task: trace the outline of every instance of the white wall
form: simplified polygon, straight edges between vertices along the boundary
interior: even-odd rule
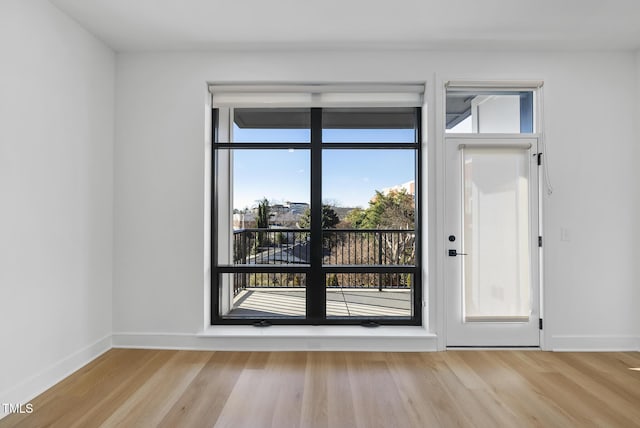
[[[3,0],[0,6],[0,403],[23,402],[110,347],[110,334],[112,329],[113,153],[115,54],[45,0]]]
[[[637,244],[639,236],[636,224],[640,208],[634,197],[640,173],[634,157],[636,141],[633,124],[636,104],[631,74],[635,74],[632,56],[622,54],[616,59],[612,56],[594,57],[574,62],[574,67],[564,66],[545,88],[545,114],[549,161],[555,192],[546,204],[547,287],[545,323],[552,329],[551,346],[570,348],[599,347],[622,348],[633,347],[638,303],[634,294],[637,282],[636,264],[640,254]],[[570,241],[560,241],[560,228],[568,229]]]
[[[544,79],[544,104],[548,154],[555,193],[545,200],[546,256],[545,344],[552,349],[586,348],[611,349],[637,345],[638,295],[637,288],[640,231],[636,225],[640,212],[637,197],[640,168],[636,168],[637,138],[634,134],[636,99],[636,59],[632,53],[454,53],[408,52],[239,52],[177,54],[119,54],[117,64],[115,177],[114,342],[126,336],[129,344],[155,334],[192,335],[203,327],[203,170],[204,100],[208,81],[426,81],[430,86],[445,79]],[[431,319],[435,333],[443,332],[442,320],[434,311],[442,293],[441,274],[431,269]],[[437,154],[434,121],[440,95],[429,87],[430,155]],[[430,156],[431,178],[439,179],[434,156]],[[431,227],[442,208],[433,200]],[[560,241],[560,228],[567,228],[571,241]]]

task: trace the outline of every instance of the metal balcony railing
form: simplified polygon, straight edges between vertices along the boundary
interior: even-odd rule
[[[415,265],[415,231],[399,229],[328,229],[323,232],[324,248],[330,250],[325,252],[323,263],[327,265]]]
[[[360,267],[373,266],[415,266],[415,231],[400,229],[325,229],[323,233],[323,266],[356,266]],[[243,229],[234,231],[233,252],[234,265],[274,265],[309,264],[311,250],[310,229],[282,229]],[[410,288],[413,281],[413,273],[383,272],[364,272],[359,268],[359,272],[347,273],[343,272],[326,274],[324,280],[326,287],[357,288]],[[306,273],[270,272],[243,272],[234,274],[234,295],[246,287],[291,288],[307,287]]]
[[[233,249],[234,253],[234,264],[308,264],[310,256],[310,231],[306,229],[256,229],[243,229],[234,231]]]

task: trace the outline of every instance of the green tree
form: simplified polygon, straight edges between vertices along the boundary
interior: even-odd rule
[[[331,206],[327,205],[323,205],[322,210],[322,228],[325,229],[334,228],[340,221],[339,217]],[[300,219],[298,223],[301,228],[306,229],[310,228],[311,222],[311,213],[309,208],[303,214]]]
[[[363,229],[414,229],[415,217],[415,207],[414,196],[403,191],[394,191],[384,194],[376,190],[376,194],[369,203],[369,207],[364,210],[357,208],[351,211],[347,218],[350,222],[352,227]]]
[[[269,202],[266,198],[263,198],[258,204],[257,219],[256,217],[257,228],[268,228],[269,214],[270,211]]]
[[[269,211],[270,213],[269,201],[265,198],[263,198],[258,205],[257,215],[256,220],[257,228],[262,229],[267,229],[269,226]],[[268,239],[265,233],[258,231],[256,244],[258,248],[264,246],[268,244]]]
[[[415,204],[414,196],[403,191],[392,191],[387,194],[377,191],[375,196],[370,200],[368,209],[353,209],[347,217],[353,228],[385,230],[385,229],[414,230],[415,226]],[[379,246],[388,264],[409,264],[414,263],[415,253],[415,233],[378,233],[375,245]]]
[[[362,228],[362,224],[366,215],[366,211],[361,208],[355,208],[349,211],[345,219],[349,226],[353,228]]]

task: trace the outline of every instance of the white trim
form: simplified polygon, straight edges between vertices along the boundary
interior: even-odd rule
[[[211,210],[213,194],[212,182],[211,178],[213,173],[213,139],[212,106],[210,102],[205,105],[205,138],[203,146],[204,152],[203,167],[204,173],[203,178],[203,213],[204,217],[203,254],[203,317],[202,322],[204,327],[210,323],[210,295],[211,273],[211,252],[212,248],[211,243]]]
[[[430,285],[436,298],[434,304],[429,308],[434,312],[437,325],[435,330],[438,334],[438,350],[442,351],[446,350],[446,321],[444,273],[445,259],[444,252],[446,243],[445,238],[445,201],[444,182],[445,176],[444,172],[445,158],[444,146],[446,131],[445,127],[446,109],[446,89],[443,81],[438,74],[434,74],[434,86],[432,104],[434,110],[433,125],[430,129],[434,129],[433,150],[434,155],[433,178],[435,191],[433,198],[429,201],[431,205],[426,216],[435,216],[435,224],[432,237],[435,243],[434,253],[431,257],[435,270],[435,283]]]
[[[248,326],[213,326],[199,333],[190,334],[184,333],[151,333],[147,332],[131,333],[113,333],[113,348],[133,348],[199,350],[269,351],[341,351],[428,352],[437,350],[437,337],[421,327],[399,327],[387,326],[368,329],[363,327],[339,326],[274,326],[263,328]]]
[[[528,150],[532,148],[533,144],[529,142],[527,143],[516,143],[494,144],[473,144],[471,145],[467,143],[462,143],[458,145],[458,149],[461,150],[469,148],[470,149],[474,148],[476,149],[480,148],[481,149],[501,149],[499,148],[508,149],[517,149]]]
[[[395,93],[399,92],[408,93],[423,93],[425,89],[425,83],[414,82],[416,83],[351,83],[323,84],[303,83],[297,84],[293,83],[289,84],[232,83],[210,83],[208,86],[209,92],[214,93],[323,93],[330,92],[353,93],[368,93],[372,92],[381,93]]]
[[[424,99],[427,83],[340,84],[285,84],[281,85],[273,84],[262,85],[249,83],[245,84],[210,83],[208,89],[213,98],[213,108],[219,108],[218,127],[218,137],[221,142],[233,142],[233,112],[235,107],[250,105],[263,102],[271,107],[282,102],[295,103],[295,97],[311,96],[314,105],[325,107],[331,104],[344,104],[349,107],[358,107],[362,104],[369,107],[379,104],[384,107],[413,106],[425,109],[428,105]],[[423,235],[422,262],[422,323],[427,329],[431,324],[427,314],[436,312],[427,307],[429,301],[428,273],[427,268],[429,250],[424,243],[429,243],[428,236]],[[204,281],[204,328],[208,329],[207,322],[211,322],[211,291],[213,281],[211,263],[206,260],[207,246],[205,241]],[[205,183],[205,204],[210,205],[213,197],[228,203],[233,192],[231,188],[225,195],[219,188],[207,192]],[[425,167],[419,185],[420,197],[428,197],[427,183],[431,181],[424,174],[429,168]],[[221,298],[220,311],[223,315],[228,312],[233,296],[227,293]],[[218,255],[231,252],[232,241],[225,244],[225,239],[218,238]],[[212,168],[219,176],[227,177],[226,169],[231,170],[231,162],[227,165],[216,165]],[[421,144],[424,150],[420,162],[427,158],[428,146],[426,142],[429,138],[423,131]],[[423,115],[421,124],[423,130],[430,129],[427,118]],[[205,209],[205,231],[210,223],[210,218]],[[427,218],[428,205],[423,202],[423,216]],[[217,230],[232,230],[231,219],[227,227],[218,227]],[[222,97],[216,106],[216,96]],[[209,179],[205,169],[205,181]],[[312,90],[316,92],[308,93],[304,90]],[[344,99],[333,99],[344,95]],[[210,239],[208,232],[204,240]],[[282,94],[283,100],[276,100]],[[234,97],[238,97],[235,102],[231,102]],[[223,222],[218,217],[218,224]],[[367,92],[375,89],[375,93]],[[402,100],[410,100],[409,104]],[[234,183],[229,183],[230,189]],[[230,248],[220,248],[226,245]],[[321,92],[325,90],[334,92]]]
[[[211,83],[208,87],[214,107],[353,107],[418,107],[423,104],[424,84],[408,83],[392,84],[394,83],[340,84],[222,84]]]
[[[462,89],[467,90],[480,89],[484,90],[491,89],[527,90],[535,90],[541,88],[544,82],[541,80],[483,80],[479,81],[467,80],[458,81],[454,80],[444,80],[444,89]]]
[[[421,249],[421,259],[420,264],[421,268],[422,308],[422,324],[425,329],[433,334],[436,334],[437,322],[435,318],[436,311],[435,302],[435,291],[431,285],[435,285],[434,265],[431,261],[435,252],[430,238],[434,232],[435,219],[429,215],[430,209],[433,205],[435,192],[431,192],[435,181],[432,165],[435,165],[433,152],[434,148],[433,141],[435,142],[432,124],[434,115],[432,105],[434,86],[429,84],[425,81],[422,85],[425,89],[423,100],[421,119],[421,159],[421,179],[418,185],[421,207],[421,220],[420,229],[422,234]],[[437,342],[435,347],[439,349]]]
[[[547,156],[544,137],[543,92],[544,81],[540,79],[530,80],[505,79],[499,80],[449,79],[435,73],[433,82],[436,89],[433,104],[436,110],[435,121],[435,130],[436,158],[437,167],[435,180],[437,185],[435,206],[440,208],[436,213],[436,258],[437,274],[436,293],[439,297],[437,311],[439,345],[438,350],[447,349],[445,344],[447,327],[446,316],[447,307],[445,302],[446,288],[444,271],[446,258],[445,249],[447,244],[445,226],[445,177],[444,173],[445,163],[445,144],[447,140],[460,139],[466,139],[478,141],[485,139],[507,139],[511,140],[528,139],[536,139],[538,143],[538,150],[543,151]],[[534,106],[534,127],[535,133],[525,134],[519,133],[515,134],[447,133],[445,125],[446,121],[446,98],[447,90],[472,91],[485,91],[492,90],[511,90],[534,91],[536,100]],[[537,278],[539,294],[538,309],[540,319],[544,318],[544,289],[545,281],[543,268],[544,264],[544,252],[542,247],[538,253],[538,265]],[[538,213],[537,224],[539,236],[543,236],[544,212],[544,196],[540,189],[543,178],[538,175]],[[541,350],[551,350],[550,344],[545,339],[545,330],[539,330],[539,345]]]
[[[640,336],[624,335],[553,335],[547,341],[545,349],[560,352],[586,352],[590,351],[603,352],[619,352],[640,351]]]
[[[534,139],[540,139],[540,133],[516,133],[518,134],[502,133],[498,134],[494,133],[445,133],[444,139],[469,139],[480,140],[485,139],[494,140],[498,139],[511,140],[517,140],[521,139],[525,140]]]
[[[112,348],[112,336],[108,335],[73,353],[48,367],[40,372],[35,374],[16,385],[4,391],[0,392],[0,396],[3,403],[18,403],[25,404],[42,393],[95,359]],[[7,415],[1,410],[0,410],[0,419]]]

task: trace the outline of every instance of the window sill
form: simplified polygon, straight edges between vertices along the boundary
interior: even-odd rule
[[[436,338],[435,334],[428,332],[423,326],[382,326],[374,328],[368,328],[360,326],[276,326],[265,327],[243,326],[211,326],[198,333],[196,337],[209,338],[248,338],[252,337],[297,338],[389,338],[395,339],[404,338]]]
[[[367,328],[359,326],[285,326],[279,325],[265,328],[259,328],[251,326],[210,326],[197,333],[114,333],[112,342],[114,348],[182,349],[216,351],[368,351],[393,352],[429,352],[438,350],[438,339],[436,335],[428,332],[423,326],[383,326],[375,328]]]

